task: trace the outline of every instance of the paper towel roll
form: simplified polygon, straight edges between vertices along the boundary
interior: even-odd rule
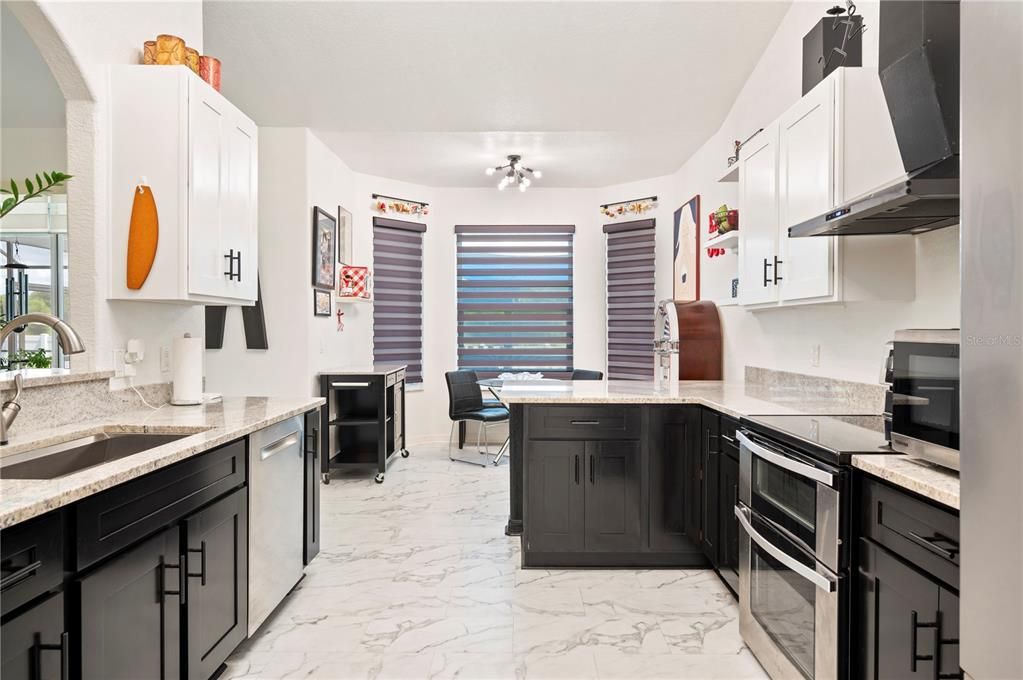
[[[171,403],[175,405],[194,405],[201,404],[203,399],[203,365],[204,343],[203,338],[193,338],[187,334],[183,337],[175,338],[173,342],[173,387]]]

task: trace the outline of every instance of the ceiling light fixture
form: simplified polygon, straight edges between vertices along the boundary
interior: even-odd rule
[[[503,176],[497,187],[499,191],[511,186],[517,186],[522,193],[531,185],[533,179],[542,179],[542,172],[523,165],[521,161],[521,156],[513,154],[507,156],[508,163],[501,166],[485,168],[486,176],[492,176],[496,173],[502,173]]]

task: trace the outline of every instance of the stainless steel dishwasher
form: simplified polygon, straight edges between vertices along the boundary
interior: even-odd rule
[[[249,436],[249,565],[248,588],[248,631],[251,636],[303,576],[304,461],[303,438],[303,418],[299,416],[274,424]]]

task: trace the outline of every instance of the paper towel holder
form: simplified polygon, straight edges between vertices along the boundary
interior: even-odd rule
[[[203,404],[203,392],[204,384],[202,363],[205,345],[202,337],[194,338],[190,333],[186,333],[181,337],[175,337],[173,343],[173,375],[171,404],[179,406],[198,405]],[[189,367],[185,364],[190,361],[194,361],[195,365]]]

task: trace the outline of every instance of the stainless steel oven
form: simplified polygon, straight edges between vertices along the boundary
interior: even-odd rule
[[[959,366],[960,332],[956,330],[902,330],[895,333],[892,355],[891,418],[891,448],[914,457],[925,459],[953,469],[959,470],[959,437],[960,387]]]
[[[735,510],[741,527],[739,562],[740,628],[743,638],[772,678],[842,678],[843,612],[846,606],[848,585],[846,547],[843,539],[842,494],[847,481],[844,471],[756,433],[745,431],[738,433],[740,444],[740,501]]]

